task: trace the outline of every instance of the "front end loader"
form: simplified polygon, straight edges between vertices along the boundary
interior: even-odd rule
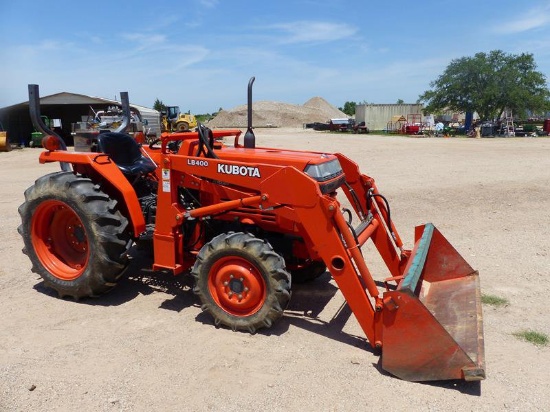
[[[383,369],[404,380],[417,381],[457,379],[480,380],[485,378],[483,333],[479,275],[431,223],[416,228],[413,248],[406,249],[392,220],[388,200],[380,193],[373,178],[361,173],[357,164],[344,155],[257,147],[251,124],[251,80],[249,84],[249,126],[242,145],[240,130],[211,130],[201,124],[192,132],[162,134],[160,139],[143,148],[125,133],[100,134],[97,153],[67,152],[55,135],[40,124],[38,85],[29,85],[31,112],[35,127],[45,133],[40,162],[60,162],[63,170],[40,178],[25,193],[25,202],[18,208],[23,221],[19,229],[34,270],[62,297],[82,298],[101,295],[114,287],[127,266],[127,253],[134,243],[149,243],[153,247],[154,269],[193,276],[201,308],[212,316],[214,324],[252,333],[270,326],[282,316],[290,298],[292,282],[305,282],[329,271],[342,293],[372,347],[381,351]],[[388,269],[382,288],[370,272],[360,249],[371,240]],[[338,198],[345,195],[354,211],[344,209]]]

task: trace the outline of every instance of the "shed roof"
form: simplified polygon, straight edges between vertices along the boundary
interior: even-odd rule
[[[116,100],[115,100],[68,92],[62,92],[54,94],[40,97],[40,105],[87,105],[100,104],[119,105],[122,103]],[[130,107],[142,113],[147,112],[158,112],[151,108],[130,103]],[[29,102],[25,100],[25,102],[2,108],[0,110],[10,109],[18,107],[28,106]]]

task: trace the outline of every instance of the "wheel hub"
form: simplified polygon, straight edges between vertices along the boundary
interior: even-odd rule
[[[243,292],[244,288],[243,278],[239,279],[237,279],[233,278],[229,283],[229,287],[232,292],[238,294]]]
[[[223,281],[224,291],[229,299],[233,299],[234,297],[240,302],[248,297],[248,292],[251,290],[245,284],[245,277],[234,277],[240,275],[237,273],[231,273],[228,280]],[[251,268],[248,274],[254,275]]]
[[[264,303],[266,291],[265,284],[261,273],[246,260],[238,257],[221,258],[213,267],[210,272],[209,285],[210,292],[216,303],[228,313],[239,316],[248,316],[258,311]]]
[[[65,235],[71,247],[77,251],[82,253],[86,251],[87,245],[86,234],[84,229],[79,219],[74,218],[66,224]]]
[[[47,200],[38,206],[33,216],[31,226],[34,248],[39,259],[52,275],[63,280],[72,280],[78,278],[86,266],[89,254],[87,236],[86,231],[80,218],[72,208],[62,202],[55,200]]]

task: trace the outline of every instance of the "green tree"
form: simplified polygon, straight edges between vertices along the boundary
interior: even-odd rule
[[[355,115],[356,103],[357,102],[347,101],[346,101],[343,107],[339,107],[339,110],[343,112],[349,116],[351,116]]]
[[[402,99],[398,99],[396,103],[397,104],[401,104],[399,105],[404,104],[404,100]]]
[[[162,101],[157,98],[154,103],[153,108],[155,110],[159,111],[159,112],[167,110],[165,105]]]
[[[536,71],[536,64],[532,54],[524,53],[518,55],[508,54],[500,50],[496,50],[488,53],[478,53],[471,57],[464,57],[452,60],[442,75],[430,83],[431,90],[425,91],[419,98],[419,102],[426,102],[425,111],[431,113],[439,113],[446,110],[469,112],[477,111],[481,119],[489,120],[500,118],[505,109],[510,109],[516,114],[524,115],[526,111],[538,112],[547,110],[550,106],[550,92],[547,87],[545,75],[540,72]]]

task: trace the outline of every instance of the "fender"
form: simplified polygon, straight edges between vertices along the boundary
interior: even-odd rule
[[[109,157],[104,154],[96,153],[79,153],[64,151],[43,151],[40,155],[39,159],[40,163],[62,162],[71,163],[75,172],[90,175],[90,168],[97,175],[101,176],[105,182],[109,183],[119,199],[120,199],[119,206],[126,207],[126,216],[129,220],[135,237],[139,236],[145,229],[145,222],[139,201],[133,188],[129,182],[116,165]]]

